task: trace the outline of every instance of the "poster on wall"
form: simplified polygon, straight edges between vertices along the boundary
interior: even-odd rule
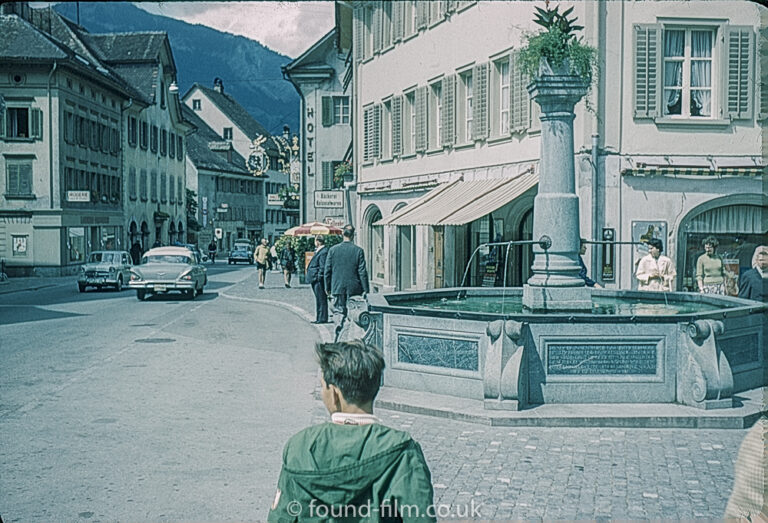
[[[634,276],[635,271],[640,259],[649,253],[647,242],[653,238],[661,240],[664,248],[663,254],[668,256],[667,233],[667,223],[664,221],[632,221],[632,228],[633,255],[632,262],[632,289],[637,290],[637,280]]]
[[[26,256],[27,252],[27,242],[28,238],[25,234],[20,236],[13,236],[12,240],[13,256]]]

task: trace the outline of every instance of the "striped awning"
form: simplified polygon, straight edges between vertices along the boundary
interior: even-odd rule
[[[388,217],[377,222],[373,225],[464,225],[495,211],[537,185],[538,181],[538,173],[527,173],[512,178],[508,178],[468,181],[459,180],[441,185]]]
[[[705,166],[689,167],[677,167],[647,166],[645,167],[627,168],[622,170],[621,174],[625,176],[669,176],[673,177],[680,176],[713,177],[732,176],[756,177],[764,174],[766,168],[761,166],[725,167],[714,169]]]

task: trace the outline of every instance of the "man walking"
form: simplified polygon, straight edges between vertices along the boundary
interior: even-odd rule
[[[337,324],[335,330],[335,341],[338,341],[345,324],[348,312],[348,299],[354,296],[367,295],[369,288],[368,276],[363,251],[360,247],[355,245],[353,241],[355,230],[352,225],[348,224],[343,229],[343,241],[329,249],[326,261],[324,275],[326,293],[333,296],[333,304],[334,320]]]
[[[259,278],[259,288],[262,289],[265,287],[265,276],[270,256],[269,242],[267,238],[262,238],[261,243],[254,251],[254,260],[257,266]]]
[[[315,296],[316,306],[316,319],[313,323],[321,324],[328,322],[328,304],[327,295],[325,291],[324,272],[328,251],[325,247],[325,238],[321,235],[315,236],[315,243],[316,249],[307,269],[307,277]]]

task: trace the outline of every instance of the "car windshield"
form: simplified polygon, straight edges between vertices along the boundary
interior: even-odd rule
[[[187,256],[181,255],[151,255],[147,256],[144,256],[142,260],[142,264],[169,263],[192,264],[193,262],[192,258]]]
[[[95,252],[90,255],[88,261],[90,263],[115,263],[119,262],[119,255],[114,253]]]

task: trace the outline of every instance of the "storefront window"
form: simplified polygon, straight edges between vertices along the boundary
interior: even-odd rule
[[[120,250],[120,235],[119,231],[117,227],[101,227],[101,249],[108,250]]]
[[[86,247],[85,242],[85,229],[81,227],[68,228],[68,240],[67,242],[70,262],[83,262],[85,258]]]

